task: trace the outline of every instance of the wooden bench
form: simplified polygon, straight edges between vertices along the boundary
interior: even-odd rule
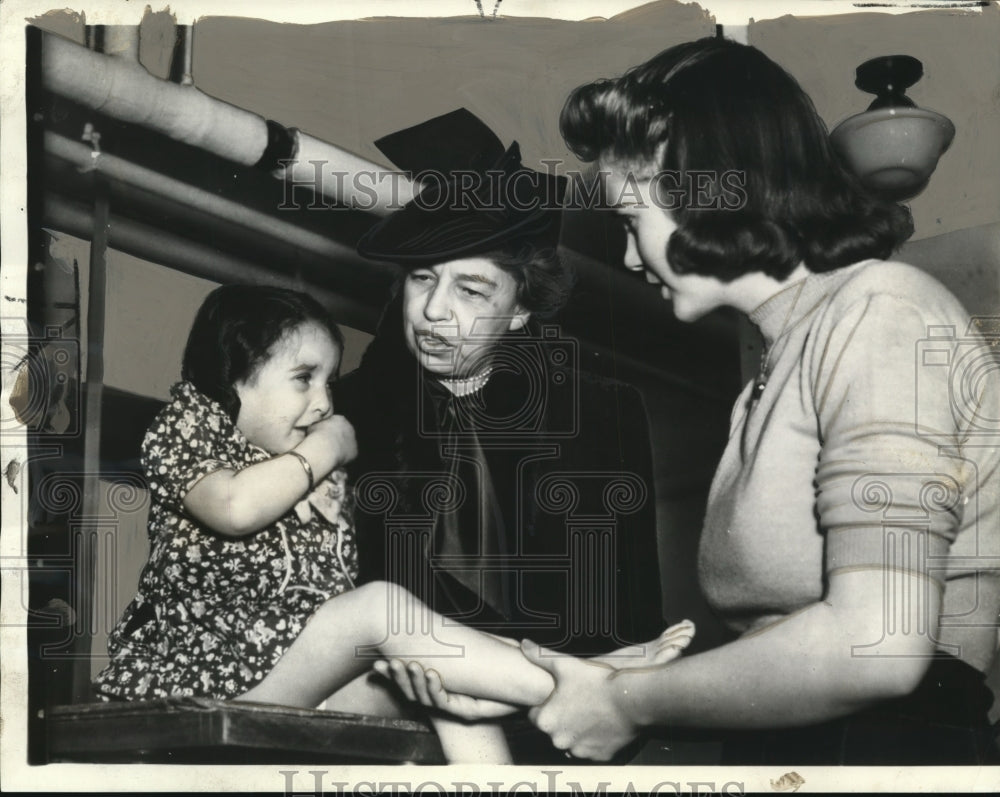
[[[269,764],[324,763],[396,763],[439,764],[445,762],[437,735],[428,726],[420,722],[252,703],[239,703],[199,698],[178,698],[152,701],[108,703],[88,703],[54,707],[46,710],[47,758],[49,762]]]

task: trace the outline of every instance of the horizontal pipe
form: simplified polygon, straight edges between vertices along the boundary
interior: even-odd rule
[[[336,262],[355,261],[359,259],[354,249],[317,233],[302,228],[242,204],[107,153],[97,153],[88,145],[70,140],[54,132],[45,132],[44,139],[45,151],[69,162],[84,170],[92,170],[124,183],[176,201],[211,216],[262,232],[295,246]],[[391,267],[360,262],[358,267],[387,270]]]
[[[43,35],[42,74],[46,89],[120,121],[136,124],[245,166],[267,166],[275,154],[269,148],[269,123],[259,115],[211,97],[191,85],[180,85],[154,77],[137,63],[96,53],[48,32]],[[356,201],[376,215],[385,215],[413,195],[413,185],[407,177],[331,144],[271,122],[270,126],[283,143],[276,159],[288,167],[272,171],[273,176],[307,186],[338,202],[349,205]],[[352,177],[363,171],[396,176],[377,183],[371,192],[360,190]],[[317,162],[324,176],[316,180]],[[334,173],[346,175],[348,179],[332,179]]]
[[[333,198],[344,204],[382,216],[399,209],[414,197],[414,184],[404,173],[381,166],[354,154],[296,130],[296,151],[294,161],[274,175],[283,177],[294,185],[313,185],[314,192]]]
[[[279,285],[305,291],[319,300],[339,322],[356,329],[373,333],[380,315],[384,296],[372,297],[374,305],[367,305],[310,281],[297,279],[260,265],[228,255],[212,247],[198,243],[158,228],[112,214],[108,230],[108,246],[124,253],[198,277],[219,283],[243,283]],[[88,209],[49,193],[44,202],[42,226],[87,240],[93,236],[93,215]]]
[[[150,128],[173,138],[245,165],[253,165],[261,158],[267,141],[266,121],[260,116],[210,97],[193,87],[177,85],[154,77],[138,64],[96,53],[53,34],[44,34],[42,57],[43,83],[48,90],[117,119]]]

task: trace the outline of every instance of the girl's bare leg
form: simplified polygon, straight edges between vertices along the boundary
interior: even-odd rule
[[[446,760],[450,763],[510,764],[514,763],[504,733],[500,725],[484,722],[469,723],[442,715],[436,715],[429,718],[439,738]]]
[[[396,584],[374,582],[331,599],[320,608],[276,666],[258,685],[237,699],[313,708],[370,667],[374,661],[385,656],[415,662],[438,671],[454,691],[520,705],[536,706],[546,699],[555,685],[550,674],[526,660],[517,646],[444,619]]]
[[[352,681],[328,698],[323,706],[325,710],[365,714],[383,717],[400,717],[429,719],[437,734],[446,760],[450,763],[505,764],[513,763],[504,732],[500,725],[479,721],[472,723],[441,714],[433,714],[428,717],[426,709],[418,704],[403,699],[398,690],[384,678],[372,677],[369,672]]]
[[[517,710],[518,705],[468,696],[450,684],[446,687],[440,674],[433,668],[416,661],[405,662],[399,659],[375,662],[374,669],[387,680],[394,682],[406,699],[459,716],[467,720],[478,720],[505,716]],[[692,621],[686,620],[669,628],[654,640],[648,643],[629,646],[586,660],[613,670],[660,667],[679,657],[692,641],[695,630]],[[517,645],[514,641],[501,637],[493,637],[502,644]]]
[[[360,714],[366,714],[379,717],[417,719],[425,716],[425,712],[415,708],[412,703],[405,698],[394,685],[388,683],[384,678],[374,677],[369,673],[364,673],[348,683],[327,698],[322,704],[323,710]]]

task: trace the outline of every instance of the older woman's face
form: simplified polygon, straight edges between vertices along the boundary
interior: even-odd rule
[[[471,257],[413,270],[407,274],[404,286],[403,316],[404,338],[409,349],[426,369],[443,378],[459,378],[474,375],[487,365],[493,348],[507,331],[522,328],[529,314],[518,305],[516,279],[487,258]]]
[[[682,321],[694,321],[714,309],[726,303],[724,284],[716,278],[693,274],[679,275],[671,269],[667,256],[667,245],[677,226],[670,213],[656,197],[654,173],[650,170],[633,171],[622,165],[603,165],[602,170],[610,172],[607,184],[608,194],[615,211],[622,219],[626,227],[627,243],[624,264],[629,270],[645,272],[647,281],[660,287],[661,297],[672,302],[675,315]]]

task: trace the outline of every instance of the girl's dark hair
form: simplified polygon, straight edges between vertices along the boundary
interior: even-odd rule
[[[241,405],[234,388],[235,382],[247,380],[253,372],[269,355],[275,345],[285,335],[306,322],[314,322],[327,331],[341,353],[344,346],[343,335],[324,308],[313,298],[300,292],[281,288],[245,285],[224,285],[211,292],[206,298],[195,317],[183,354],[182,377],[207,397],[219,402],[235,422]]]
[[[550,318],[566,305],[575,283],[575,274],[571,267],[562,260],[554,248],[540,246],[530,239],[524,238],[510,241],[500,247],[460,256],[469,258],[478,257],[488,259],[515,279],[517,286],[517,298],[520,305],[538,319]],[[408,272],[420,267],[436,265],[443,261],[403,264]]]
[[[561,114],[561,131],[569,147],[584,160],[606,159],[620,168],[648,166],[663,147],[656,169],[674,176],[674,190],[665,206],[678,226],[667,246],[668,262],[676,273],[694,272],[728,281],[750,271],[760,271],[782,280],[802,261],[813,272],[829,271],[870,257],[885,258],[913,233],[909,209],[871,196],[838,160],[829,143],[827,130],[809,98],[792,77],[757,49],[725,39],[709,38],[674,46],[614,80],[600,80],[573,91]]]

